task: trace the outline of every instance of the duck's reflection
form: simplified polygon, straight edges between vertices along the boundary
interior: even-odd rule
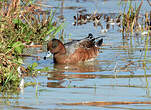
[[[81,63],[77,64],[69,64],[65,65],[67,64],[63,65],[57,64],[54,65],[54,69],[59,70],[66,72],[78,72],[78,73],[93,72],[100,71],[99,62],[95,61],[96,62],[92,61],[94,62]]]
[[[89,72],[96,72],[101,71],[101,68],[99,66],[99,62],[96,60],[92,62],[90,62],[79,64],[54,64],[54,68],[53,71],[49,72],[48,71],[49,75],[48,80],[52,82],[48,82],[47,85],[47,87],[53,87],[57,88],[55,87],[59,88],[66,87],[61,84],[68,80],[65,79],[81,78],[82,79],[91,79],[96,78],[96,74],[92,74],[92,73],[90,74]]]

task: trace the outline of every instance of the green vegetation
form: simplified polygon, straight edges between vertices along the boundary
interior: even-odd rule
[[[144,75],[143,75],[146,81],[147,94],[149,97],[149,90],[150,92],[149,85],[149,81],[147,73],[147,71],[146,71],[149,67],[147,65],[147,60],[148,62],[147,55],[148,51],[149,53],[149,46],[151,31],[151,23],[150,25],[151,20],[151,11],[149,10],[150,12],[146,12],[144,15],[140,15],[140,10],[143,4],[144,0],[141,0],[140,4],[137,7],[138,0],[136,3],[134,8],[134,5],[132,5],[132,1],[128,0],[130,1],[126,2],[123,15],[122,20],[122,32],[123,34],[127,34],[132,33],[132,34],[136,32],[142,32],[142,35],[146,35],[146,36],[141,38],[145,39],[144,46],[144,54],[143,58],[144,57],[142,64],[143,69],[144,71]],[[150,5],[150,4],[149,0],[147,0],[149,5]],[[128,8],[128,11],[126,12],[127,9],[125,8]]]
[[[14,0],[11,1],[7,0],[0,1],[0,2],[0,52],[0,91],[8,89],[12,87],[18,87],[19,85],[20,79],[18,71],[18,67],[21,67],[21,71],[24,72],[24,69],[26,72],[26,69],[21,66],[23,62],[20,56],[20,54],[22,54],[24,47],[32,42],[36,43],[42,43],[47,35],[54,36],[62,29],[62,24],[59,24],[53,20],[55,12],[51,11],[50,13],[48,12],[43,12],[39,6],[34,5],[32,0],[24,0],[26,1]],[[33,67],[29,68],[32,69],[32,68]]]
[[[133,33],[135,27],[136,30],[136,28],[139,29],[138,27],[139,25],[138,21],[138,17],[140,10],[141,7],[143,3],[143,0],[140,4],[138,8],[136,5],[135,9],[132,5],[132,1],[128,1],[130,2],[127,2],[129,7],[128,6],[128,10],[126,13],[125,9],[126,10],[127,3],[125,6],[123,15],[122,24],[123,32],[129,32]]]
[[[138,3],[137,1],[135,5],[135,6],[132,5],[132,1],[130,1],[126,2],[125,6],[124,7],[124,13],[121,15],[123,15],[122,18],[122,30],[123,34],[125,33],[129,33],[129,32],[131,33],[136,32],[149,30],[150,29],[149,20],[149,16],[148,12],[146,12],[144,18],[143,16],[142,20],[139,19],[140,17],[139,18],[140,14],[140,10],[143,4],[143,0],[141,0],[140,4],[139,5],[138,7],[136,4]],[[127,9],[125,8],[128,8],[128,11],[126,12]]]

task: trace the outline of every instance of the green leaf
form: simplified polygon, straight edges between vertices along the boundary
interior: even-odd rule
[[[13,19],[13,23],[16,24],[21,24],[23,22],[19,19]]]
[[[58,26],[56,30],[53,34],[55,36],[64,26],[63,22],[60,26]]]
[[[37,67],[39,65],[35,62],[34,62],[31,67],[34,71],[35,67]]]
[[[57,27],[54,27],[53,25],[52,29],[51,29],[46,33],[47,35],[54,31]]]
[[[23,50],[24,46],[22,42],[18,41],[12,44],[12,48],[14,48],[14,50],[16,53],[17,54],[21,54]]]

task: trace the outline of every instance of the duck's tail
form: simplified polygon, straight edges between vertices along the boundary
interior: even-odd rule
[[[96,42],[95,41],[100,38],[104,37],[105,36],[93,37],[94,36],[90,33],[87,35],[89,36],[83,39],[89,39],[87,40],[93,41],[96,46],[99,47],[102,45],[103,41],[103,39],[101,39]]]
[[[102,45],[103,41],[103,39],[101,39],[96,42],[96,46],[99,47]]]

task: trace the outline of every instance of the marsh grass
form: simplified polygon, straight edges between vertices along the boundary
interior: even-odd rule
[[[122,32],[125,33],[126,31],[126,33],[130,32],[133,33],[135,29],[136,32],[137,29],[140,30],[138,20],[139,15],[141,7],[142,7],[143,1],[144,0],[141,0],[141,2],[138,7],[136,5],[135,8],[132,4],[132,1],[128,1],[127,4],[126,4],[125,4],[123,16],[122,23]],[[127,5],[128,5],[128,11],[126,12]]]
[[[135,5],[132,4],[132,1],[130,1],[126,2],[125,6],[124,7],[124,13],[122,15],[122,34],[124,35],[126,33],[132,33],[132,34],[136,32],[142,32],[146,31],[148,32],[151,28],[151,12],[147,12],[143,15],[140,15],[140,11],[143,4],[143,0],[141,0],[140,4],[138,6],[137,3],[139,2],[135,2]],[[127,9],[127,13],[126,11]]]
[[[148,47],[149,41],[149,33],[148,33],[145,43],[145,47],[144,45],[145,49],[144,58],[143,63],[144,75],[146,82],[147,94],[149,97],[150,93],[149,95],[150,91],[150,88],[149,87],[150,83],[149,83],[146,71],[147,66],[146,62],[147,58]]]
[[[42,11],[41,7],[34,5],[32,0],[20,1],[22,0],[16,0],[8,1],[10,0],[5,0],[0,2],[0,52],[0,91],[12,87],[18,87],[20,79],[20,78],[17,71],[18,67],[24,67],[20,66],[23,64],[22,58],[18,55],[22,54],[23,50],[25,47],[25,45],[28,45],[34,42],[36,44],[40,44],[44,41],[46,36],[54,37],[62,28],[63,24],[60,24],[52,19],[54,19],[55,12],[52,9],[50,13]]]

